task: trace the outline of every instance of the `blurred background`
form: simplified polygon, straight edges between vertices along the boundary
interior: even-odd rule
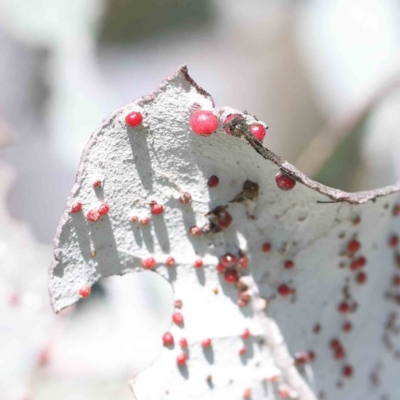
[[[364,190],[395,183],[400,176],[400,2],[392,0],[110,0],[0,0],[0,297],[0,400],[47,400],[56,396],[57,400],[132,399],[126,380],[153,360],[161,348],[160,336],[168,327],[172,304],[172,293],[168,284],[149,272],[108,279],[96,286],[90,299],[55,317],[50,310],[46,286],[47,271],[52,259],[51,243],[74,179],[82,149],[99,122],[114,109],[154,90],[163,79],[185,62],[192,77],[213,96],[217,106],[228,105],[251,112],[270,126],[263,144],[320,182],[348,191]]]

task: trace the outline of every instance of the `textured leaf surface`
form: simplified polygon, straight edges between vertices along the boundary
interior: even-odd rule
[[[396,246],[388,244],[392,235],[399,234],[398,186],[393,186],[373,191],[353,194],[329,188],[312,181],[282,159],[263,147],[249,132],[248,126],[257,121],[255,117],[226,107],[215,108],[211,97],[192,82],[184,66],[154,93],[118,110],[103,122],[86,147],[74,186],[55,239],[55,262],[50,272],[50,291],[55,312],[76,302],[81,288],[107,276],[143,270],[142,261],[154,256],[157,263],[153,270],[172,282],[176,301],[181,299],[184,324],[173,324],[170,331],[176,341],[174,346],[165,348],[152,366],[133,380],[133,390],[138,400],[192,398],[213,399],[250,397],[254,399],[295,398],[378,399],[385,395],[398,396],[396,383],[399,343],[396,339],[397,301],[399,292],[392,283],[399,261]],[[188,121],[197,109],[212,110],[219,119],[218,131],[207,138],[193,134]],[[249,268],[231,267],[223,274],[216,270],[220,258],[228,253],[249,258]],[[280,191],[274,177],[280,170],[298,182],[292,191]],[[144,122],[136,128],[126,127],[125,116],[132,111],[142,112]],[[182,351],[178,343],[181,337],[188,339],[187,364],[177,367],[176,358]],[[110,211],[96,222],[90,222],[87,216],[98,210],[99,202],[107,202]],[[232,223],[224,230],[215,221],[226,211],[232,216]],[[223,122],[227,116],[236,113],[243,115],[229,124],[232,135],[225,133]],[[316,356],[304,363],[300,358],[295,366],[293,357],[297,352],[311,352]],[[153,216],[150,212],[152,200],[164,207],[163,214]],[[212,174],[219,176],[219,185],[211,188],[206,183]],[[178,200],[184,192],[191,193],[191,204],[183,204]],[[362,246],[354,252],[346,248],[354,239]],[[71,213],[72,205],[82,202],[82,212]],[[194,225],[201,228],[201,235],[194,236],[189,233]],[[211,338],[212,346],[203,350],[201,343],[206,338]],[[247,327],[251,333],[250,339],[243,340],[240,335]],[[270,252],[262,252],[262,245],[267,242],[272,246]],[[175,258],[175,266],[166,266],[167,257]],[[343,324],[350,321],[353,329],[343,332]],[[366,265],[350,264],[364,256]],[[227,275],[238,277],[238,282],[229,284]],[[199,257],[203,262],[201,269],[193,266]],[[150,217],[150,224],[142,225],[140,219]],[[244,345],[247,353],[240,356],[239,351]],[[101,180],[101,187],[93,187],[96,180]],[[330,346],[333,339],[339,341],[339,345]],[[131,216],[137,216],[139,221],[131,222]],[[361,284],[360,272],[367,279]]]

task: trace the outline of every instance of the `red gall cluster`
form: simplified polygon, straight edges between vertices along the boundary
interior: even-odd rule
[[[365,266],[367,262],[366,258],[363,256],[359,256],[351,262],[350,267],[351,270],[357,270]]]
[[[245,269],[249,266],[249,261],[247,257],[243,255],[241,255],[238,257],[230,253],[227,253],[221,257],[218,265],[217,266],[217,271],[224,274],[224,280],[228,283],[234,283],[238,282],[239,278],[238,271],[234,268],[237,267],[240,269]],[[248,299],[247,302],[244,297],[240,300],[247,304]]]
[[[264,138],[266,134],[266,130],[267,128],[262,124],[258,123],[254,123],[249,126],[250,133],[251,132],[257,140],[261,142]],[[229,125],[235,118],[239,118],[243,119],[243,116],[240,114],[229,114],[225,119],[223,125],[224,125],[224,129],[227,134],[233,134],[233,127]]]
[[[312,351],[308,351],[310,352],[304,352],[296,353],[294,357],[296,366],[300,366],[303,365],[307,363],[312,362],[314,361],[316,357],[314,352]]]
[[[109,205],[105,202],[103,202],[93,207],[88,211],[87,216],[88,221],[92,222],[96,222],[103,216],[109,213]]]
[[[330,344],[330,346],[333,351],[333,355],[334,359],[339,360],[344,359],[345,357],[345,351],[342,345],[339,340],[335,339],[333,339]]]

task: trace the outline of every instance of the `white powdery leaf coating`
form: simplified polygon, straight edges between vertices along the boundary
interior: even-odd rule
[[[48,304],[47,298],[46,281],[43,274],[43,267],[51,258],[51,249],[36,243],[27,228],[10,217],[5,201],[8,190],[14,178],[14,173],[9,166],[0,164],[0,265],[0,294],[1,298],[0,311],[0,399],[15,400],[20,400],[29,394],[32,375],[38,367],[40,355],[49,345],[50,336],[55,326],[55,319]]]
[[[176,343],[174,349],[165,348],[152,367],[135,378],[133,387],[137,400],[176,399],[197,395],[202,398],[243,398],[245,389],[252,389],[252,399],[276,398],[286,393],[290,398],[313,399],[318,396],[337,399],[374,398],[384,395],[398,396],[395,380],[398,372],[396,343],[397,293],[391,282],[396,270],[396,249],[388,245],[390,235],[400,233],[399,219],[393,212],[399,199],[399,187],[394,186],[367,192],[350,194],[318,184],[266,149],[249,134],[247,126],[257,121],[255,117],[226,107],[214,109],[211,97],[195,85],[183,67],[153,94],[118,110],[105,120],[89,142],[55,240],[55,262],[50,272],[50,291],[55,312],[79,300],[79,289],[109,275],[143,270],[141,260],[151,256],[157,260],[156,271],[173,283],[175,298],[183,301],[184,326],[170,328]],[[249,269],[234,268],[241,277],[239,284],[227,283],[216,270],[219,258],[227,253],[244,254],[249,258]],[[205,227],[210,223],[205,214],[219,206],[226,206],[233,220],[230,227],[219,232],[214,229],[199,238],[188,235],[191,226]],[[191,131],[189,123],[192,113],[199,109],[213,110],[219,121],[218,132],[208,137],[200,137]],[[240,335],[247,326],[252,331],[254,344],[244,368],[237,347],[241,341]],[[184,336],[190,344],[186,375],[176,364],[179,336]],[[281,191],[276,187],[275,176],[281,169],[299,182],[292,191]],[[88,222],[86,215],[100,200],[109,203],[109,213],[96,222]],[[316,356],[315,361],[294,367],[292,354],[313,351]],[[135,128],[127,128],[124,117],[132,110],[143,114],[143,123]],[[225,117],[238,112],[244,117],[232,123],[233,135],[226,134],[223,128]],[[199,345],[204,338],[212,338],[214,359],[209,361]],[[344,357],[336,357],[329,344],[333,338],[340,341]],[[149,203],[154,200],[165,207],[162,215],[151,215]],[[355,238],[361,243],[361,249],[352,255],[346,250],[348,242]],[[368,264],[355,271],[350,269],[351,262],[364,255]],[[144,226],[130,220],[132,216],[150,216],[150,223]],[[192,204],[181,204],[178,199],[182,192],[191,193]],[[211,175],[219,176],[219,186],[210,189],[206,183]],[[246,181],[256,183],[259,189],[242,193]],[[365,271],[368,280],[362,284],[354,282],[360,271]],[[84,211],[71,214],[71,206],[79,200]],[[283,297],[278,291],[284,283],[291,289],[291,294]],[[345,300],[351,309],[346,313],[339,312],[337,307]],[[352,332],[342,333],[344,321],[352,321]],[[93,179],[102,176],[102,188],[93,188]],[[237,299],[247,294],[251,298],[238,308]],[[351,366],[352,377],[344,377],[342,371],[346,365]],[[174,257],[176,265],[168,268],[165,263],[168,256]],[[271,243],[271,252],[260,251],[264,242]],[[193,262],[201,257],[204,265],[196,270]],[[287,260],[293,261],[293,267],[287,270],[284,266]],[[205,379],[208,375],[215,376],[213,386]]]

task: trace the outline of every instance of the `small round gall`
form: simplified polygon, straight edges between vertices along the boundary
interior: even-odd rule
[[[397,235],[393,235],[393,237],[392,235],[389,241],[389,245],[392,247],[396,247],[398,245],[399,241],[399,237]]]
[[[179,325],[183,324],[184,320],[183,315],[179,312],[174,312],[172,316],[172,319],[175,324]]]
[[[275,180],[277,185],[280,190],[286,191],[291,190],[295,187],[296,183],[296,181],[294,179],[287,175],[282,173],[278,173],[275,177]]]
[[[193,132],[198,135],[203,136],[208,136],[212,134],[217,130],[218,126],[218,120],[212,111],[201,110],[195,112],[192,116],[190,121],[190,125]]]
[[[49,365],[48,364],[50,360],[50,350],[47,346],[47,348],[45,348],[39,353],[38,360],[38,364],[43,367],[47,365]]]
[[[226,269],[224,265],[221,263],[220,262],[217,266],[217,268],[216,268],[218,272],[223,273],[224,273]]]
[[[91,293],[91,289],[90,286],[85,285],[79,289],[79,295],[81,298],[85,298],[89,297]]]
[[[175,265],[175,260],[174,258],[170,256],[169,258],[168,256],[165,262],[165,264],[169,267],[171,267]]]
[[[190,226],[189,233],[192,237],[193,236],[197,237],[202,235],[203,234],[202,229],[197,226],[192,226],[191,228]]]
[[[143,268],[148,269],[153,269],[156,265],[156,261],[154,257],[149,257],[142,260],[142,264]]]
[[[315,360],[316,356],[315,352],[313,351],[309,351],[308,354],[308,359],[311,363],[312,362]]]
[[[214,175],[213,175],[208,179],[207,183],[208,187],[213,188],[217,186],[218,186],[219,182],[219,180],[218,176]]]
[[[175,299],[174,306],[175,308],[182,309],[183,305],[183,304],[182,300],[178,299],[176,301]]]
[[[203,260],[199,258],[200,259],[196,259],[194,262],[194,267],[198,269],[198,268],[202,268],[203,266]]]
[[[233,267],[236,263],[237,260],[235,256],[229,253],[228,253],[221,257],[220,262],[224,267],[228,268]]]
[[[252,396],[252,392],[250,388],[246,388],[243,393],[243,398],[246,400],[250,400]]]
[[[129,220],[133,223],[139,222],[138,221],[139,219],[137,215],[133,214],[132,213],[129,217]]]
[[[267,242],[263,244],[262,247],[262,251],[266,253],[270,252],[271,248],[271,244]]]
[[[337,308],[340,313],[346,313],[350,311],[350,307],[348,303],[347,302],[343,302],[339,304]]]
[[[223,125],[224,129],[227,134],[232,134],[233,129],[228,125],[236,118],[243,118],[241,114],[231,114],[226,117],[223,123]]]
[[[356,282],[359,284],[364,284],[367,280],[367,276],[365,272],[362,271],[358,273],[356,277]]]
[[[187,192],[183,192],[179,198],[180,203],[185,204],[191,204],[192,200],[191,194]]]
[[[88,221],[93,222],[98,222],[101,216],[99,212],[98,208],[91,208],[93,209],[89,210],[86,216]]]
[[[179,342],[179,345],[182,346],[180,347],[184,349],[188,347],[188,343],[186,338],[182,337]]]
[[[346,321],[343,325],[342,328],[343,332],[349,333],[352,329],[352,325],[350,321]]]
[[[240,256],[238,262],[238,266],[242,269],[246,269],[248,267],[249,263],[249,261],[247,257],[245,256]]]
[[[358,257],[351,262],[350,267],[351,270],[356,270],[361,268],[365,266],[367,262],[366,258],[363,256],[359,256],[361,257]]]
[[[346,354],[343,348],[341,346],[334,349],[334,353],[333,355],[335,360],[341,360],[345,358]]]
[[[350,365],[346,365],[343,367],[342,374],[343,376],[347,378],[348,378],[352,377],[353,373],[353,369]]]
[[[93,182],[93,187],[96,188],[101,188],[102,185],[102,181],[99,179],[95,179]]]
[[[179,354],[176,358],[176,361],[179,366],[182,366],[186,364],[187,360],[187,355],[184,353]]]
[[[126,125],[133,128],[138,126],[142,123],[143,119],[142,113],[134,111],[126,115],[125,119]]]
[[[211,346],[211,339],[209,338],[207,338],[201,341],[201,345],[203,348],[207,348]]]
[[[235,283],[237,282],[239,278],[237,272],[238,271],[232,270],[226,270],[224,274],[224,280],[228,283]]]
[[[249,126],[251,127],[249,128],[251,132],[258,141],[262,142],[266,134],[266,129],[263,125],[258,123],[255,123]]]
[[[295,363],[297,366],[306,364],[308,361],[308,353],[300,352],[302,353],[299,353],[295,354],[294,359],[295,359]]]
[[[247,352],[245,347],[244,346],[240,348],[239,353],[241,356],[244,356],[246,353]]]
[[[173,336],[170,332],[166,332],[163,336],[162,338],[164,346],[172,346],[174,344],[174,340]]]
[[[286,269],[292,269],[294,266],[294,262],[291,260],[287,260],[286,262],[285,260],[284,267]]]
[[[228,211],[224,210],[225,211],[222,211],[218,214],[217,219],[218,226],[222,229],[226,229],[231,225],[232,221],[232,217]]]
[[[108,214],[109,210],[109,206],[106,202],[102,202],[99,207],[98,210],[98,211],[100,215],[104,215]]]
[[[164,209],[163,205],[155,203],[153,203],[150,208],[152,214],[155,215],[159,215],[163,213]]]
[[[347,246],[347,250],[351,253],[356,253],[361,247],[361,245],[359,241],[355,239],[349,242]]]
[[[243,339],[247,339],[250,338],[251,334],[250,330],[247,328],[245,328],[245,329],[241,335],[242,340]]]
[[[394,277],[393,275],[392,282],[393,286],[400,286],[400,277],[399,275],[395,275]]]
[[[78,201],[76,201],[72,204],[71,208],[71,212],[73,213],[77,213],[81,211],[82,209],[82,203]]]
[[[144,216],[139,218],[139,223],[142,225],[148,225],[150,221],[150,218],[148,216]]]
[[[285,284],[281,284],[277,289],[278,293],[282,296],[284,297],[289,295],[293,293],[293,291],[289,286]]]

